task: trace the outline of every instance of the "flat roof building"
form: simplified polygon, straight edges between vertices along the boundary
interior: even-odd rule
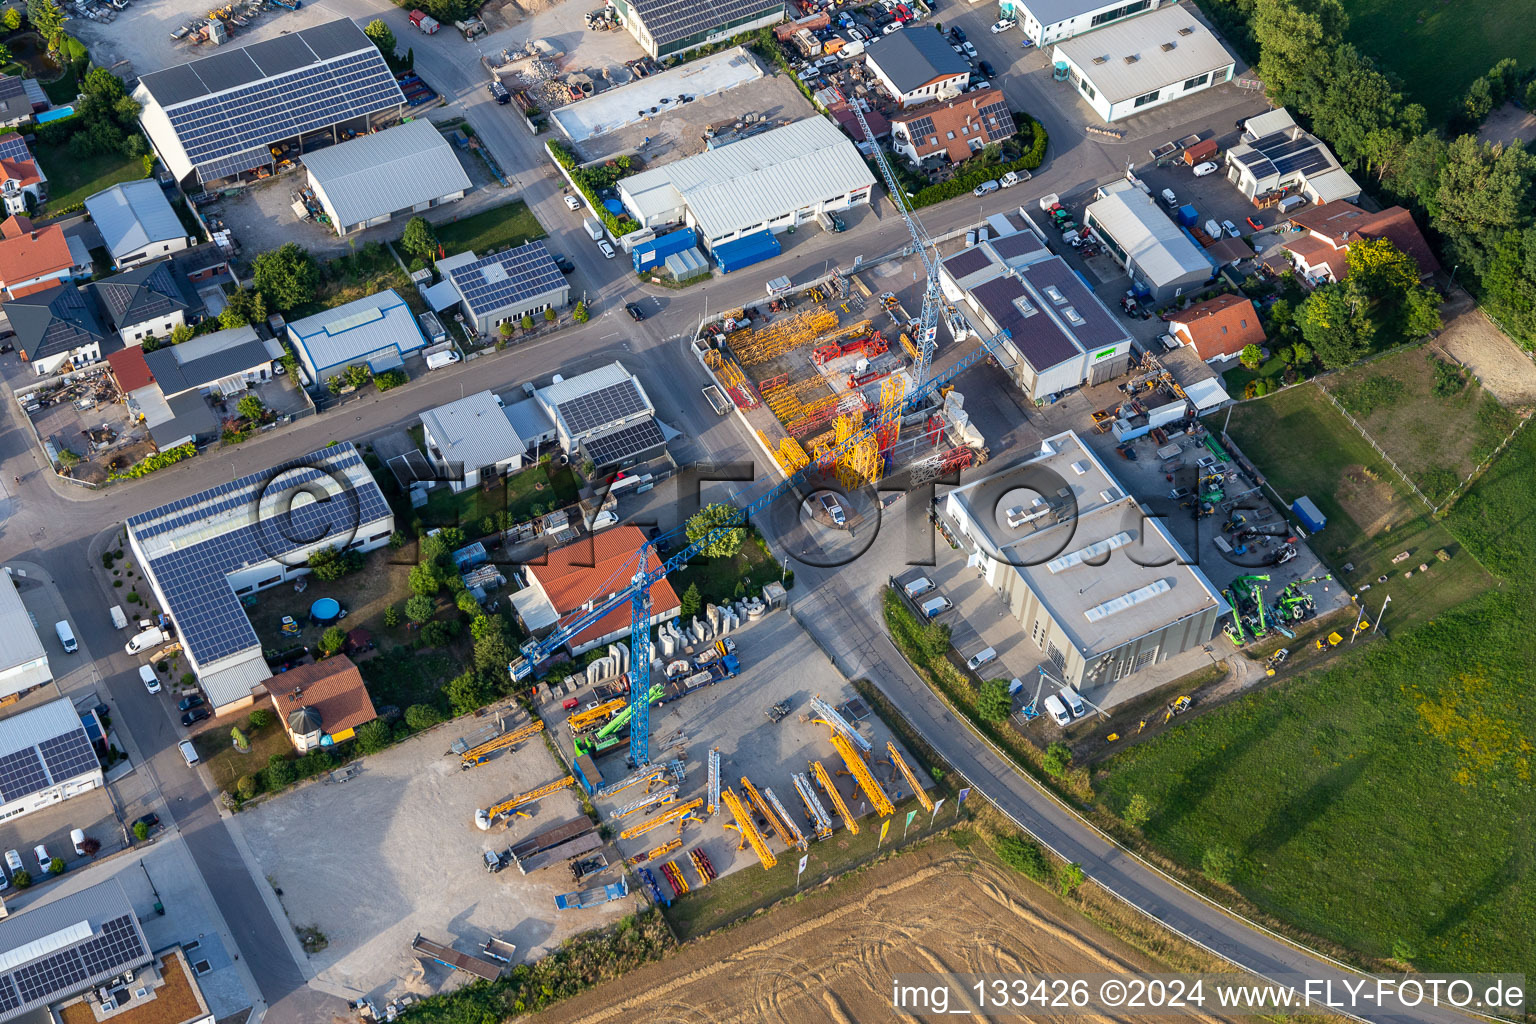
[[[1317,205],[1341,200],[1353,203],[1361,194],[1361,188],[1342,167],[1326,145],[1296,124],[1287,110],[1282,107],[1244,120],[1242,140],[1227,150],[1224,158],[1226,178],[1249,198],[1258,201],[1273,198],[1283,193],[1299,192]]]
[[[70,699],[63,697],[0,720],[0,821],[21,816],[103,786],[105,777],[80,714]]]
[[[311,186],[339,235],[388,222],[396,216],[418,213],[461,198],[473,187],[452,147],[429,120],[415,120],[308,154],[301,158]]]
[[[0,635],[6,639],[0,647],[0,706],[11,703],[28,692],[51,681],[53,677],[46,650],[20,595],[11,571],[0,572]]]
[[[1050,674],[1088,694],[1135,672],[1210,641],[1228,608],[1221,595],[1157,518],[1144,511],[1088,446],[1070,430],[1044,440],[1037,455],[1016,467],[950,491],[942,507],[957,540],[1031,640]]]
[[[1135,286],[1159,303],[1167,302],[1204,285],[1215,273],[1215,266],[1189,234],[1159,209],[1154,201],[1136,188],[1116,190],[1087,206],[1084,223],[1120,264],[1125,267]]]
[[[343,442],[260,472],[237,479],[129,518],[127,525],[129,544],[159,603],[175,624],[187,658],[216,715],[242,709],[254,702],[253,691],[271,676],[260,641],[244,611],[240,597],[307,575],[309,555],[329,546],[365,553],[386,544],[394,528],[393,514],[353,443]]]
[[[1189,10],[1181,5],[1170,5],[1055,44],[1053,60],[1068,67],[1070,80],[1082,97],[1104,121],[1111,123],[1229,81],[1235,69],[1235,58]]]
[[[213,55],[142,76],[132,95],[142,106],[140,122],[157,153],[178,182],[193,176],[204,185],[264,169],[275,170],[274,145],[292,143],[301,155],[303,138],[324,130],[335,143],[343,127],[366,132],[377,118],[398,114],[406,99],[379,50],[353,21],[343,18],[235,48],[224,48]]]
[[[868,202],[875,179],[854,145],[825,117],[813,116],[735,143],[647,170],[617,182],[621,200],[639,224],[647,228],[682,223],[694,228],[711,251],[718,244],[766,230],[777,233],[814,219],[819,212],[834,212]]]
[[[483,478],[499,477],[520,468],[527,448],[504,410],[502,401],[487,389],[420,414],[428,458],[454,493],[481,485]]]
[[[187,249],[192,243],[187,231],[158,181],[151,178],[116,184],[85,199],[84,205],[101,234],[115,268],[129,268],[152,259]]]
[[[600,472],[608,472],[665,454],[667,441],[655,416],[655,408],[639,380],[617,361],[595,370],[536,390],[534,398],[554,424],[556,437],[562,448],[573,456],[580,454],[591,460]]]
[[[287,332],[305,376],[311,384],[319,385],[354,364],[365,364],[375,373],[402,367],[405,355],[426,347],[426,341],[415,316],[403,298],[392,288],[373,294],[288,324]]]
[[[542,318],[544,311],[562,308],[569,303],[570,284],[541,239],[505,251],[478,258],[472,251],[437,261],[437,267],[442,273],[466,319],[479,334],[490,335],[503,324],[517,324],[526,317]]]
[[[916,26],[870,41],[866,51],[866,66],[896,102],[905,107],[945,98],[960,91],[970,81],[971,69],[969,62],[952,48],[947,38],[934,26]]]
[[[652,57],[680,54],[701,46],[712,44],[763,26],[775,24],[785,18],[785,0],[614,0],[612,5],[623,25]]]
[[[1000,0],[1001,15],[1015,19],[1023,35],[1037,46],[1043,46],[1087,32],[1158,7],[1160,0],[1044,0]]]

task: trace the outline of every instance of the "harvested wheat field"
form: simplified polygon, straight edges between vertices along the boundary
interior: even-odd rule
[[[652,964],[540,1014],[540,1024],[595,1024],[639,1020],[652,1024],[841,1024],[896,1019],[891,1006],[892,975],[913,972],[1146,972],[1159,966],[1009,869],[941,839],[744,922],[687,945],[665,961]],[[1142,1018],[1123,1015],[1126,1024]]]

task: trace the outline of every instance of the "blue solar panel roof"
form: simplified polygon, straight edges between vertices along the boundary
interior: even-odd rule
[[[266,564],[323,543],[346,546],[362,532],[392,514],[355,447],[348,442],[209,489],[129,519],[128,525],[147,555],[148,564],[182,640],[197,661],[205,664],[258,645],[258,640],[227,577],[244,568]],[[297,497],[305,492],[317,500]]]
[[[450,271],[450,277],[474,314],[479,315],[493,312],[526,299],[559,289],[564,286],[564,277],[542,241],[533,241],[508,251],[488,256]]]

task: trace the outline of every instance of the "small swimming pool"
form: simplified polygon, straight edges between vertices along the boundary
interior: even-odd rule
[[[75,112],[73,105],[58,107],[35,115],[35,119],[37,123],[42,124],[72,116]]]

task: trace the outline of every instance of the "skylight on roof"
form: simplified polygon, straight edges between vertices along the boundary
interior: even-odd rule
[[[1014,305],[1021,315],[1027,318],[1035,315],[1038,311],[1027,298],[1022,296],[1014,300]]]
[[[1059,304],[1065,302],[1065,297],[1055,285],[1047,285],[1044,290],[1048,298],[1054,303]]]
[[[1096,622],[1155,597],[1168,592],[1173,589],[1166,579],[1158,579],[1151,584],[1107,601],[1085,611],[1085,617],[1091,622]]]
[[[1075,326],[1081,326],[1087,322],[1076,310],[1074,306],[1065,306],[1062,311],[1069,321]]]
[[[327,324],[325,328],[326,333],[333,336],[384,318],[384,312],[377,307],[371,307]]]

